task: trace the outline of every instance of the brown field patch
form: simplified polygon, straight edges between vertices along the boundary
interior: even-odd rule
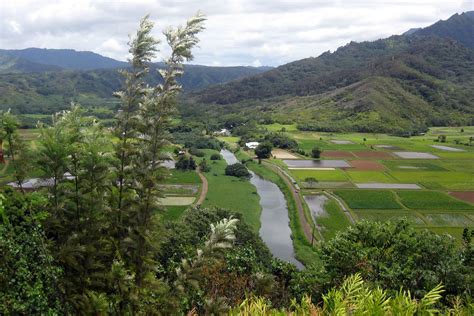
[[[359,157],[357,158],[376,159],[394,159],[394,156],[393,156],[389,153],[381,151],[359,151],[357,152],[353,152],[355,156]]]
[[[449,192],[450,195],[456,198],[472,203],[474,203],[474,191],[459,191],[457,192]]]
[[[355,157],[351,152],[345,151],[329,150],[327,151],[323,151],[321,155],[324,158],[353,158]]]
[[[285,150],[281,149],[275,149],[273,150],[272,151],[272,155],[278,159],[297,159],[299,158],[295,155]]]
[[[380,171],[385,169],[385,167],[381,164],[377,162],[369,160],[353,160],[349,162],[352,166],[354,168],[358,170],[369,170]]]

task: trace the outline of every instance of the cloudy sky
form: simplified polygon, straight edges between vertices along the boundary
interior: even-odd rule
[[[78,50],[88,50],[121,60],[126,60],[128,34],[133,33],[141,17],[149,12],[156,23],[155,34],[161,36],[161,28],[182,23],[200,9],[207,16],[206,29],[201,35],[200,47],[195,51],[195,64],[216,65],[276,65],[311,56],[317,56],[325,51],[333,50],[351,41],[373,40],[401,33],[413,27],[427,26],[441,19],[446,19],[453,14],[474,9],[474,0],[262,0],[0,0],[0,48],[19,49],[29,47],[58,48],[72,48]],[[164,47],[162,57],[167,53]]]

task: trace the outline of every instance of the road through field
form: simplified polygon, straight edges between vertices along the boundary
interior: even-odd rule
[[[207,195],[208,189],[208,181],[204,175],[202,173],[200,169],[197,169],[197,172],[202,182],[202,185],[200,194],[199,198],[196,203],[196,207],[197,206],[201,205],[204,201]]]

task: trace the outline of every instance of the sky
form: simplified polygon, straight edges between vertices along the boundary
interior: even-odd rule
[[[128,35],[135,31],[141,17],[148,13],[155,24],[154,34],[163,40],[161,31],[165,27],[182,24],[199,10],[207,16],[206,30],[201,33],[199,47],[194,50],[195,60],[191,63],[215,66],[247,65],[252,66],[276,66],[307,57],[315,57],[326,51],[333,51],[351,41],[357,42],[374,40],[402,33],[410,28],[427,26],[441,19],[445,20],[455,13],[474,10],[474,0],[251,0],[60,0],[0,0],[0,49],[20,49],[30,47],[53,48],[66,48],[91,51],[120,60],[126,60],[128,53]],[[166,57],[168,50],[163,42],[157,61]]]

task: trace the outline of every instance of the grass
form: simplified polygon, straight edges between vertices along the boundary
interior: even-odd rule
[[[437,234],[448,234],[455,238],[458,245],[461,245],[462,241],[462,235],[464,228],[460,227],[427,227],[425,228],[420,228],[418,229],[422,230],[426,229],[433,232]],[[473,226],[471,226],[472,230]]]
[[[462,201],[456,199],[444,193],[436,191],[398,191],[397,194],[399,197],[402,204],[409,208],[414,209],[446,210],[465,210],[474,209],[474,206]]]
[[[340,190],[333,192],[344,200],[350,208],[355,209],[402,209],[401,205],[396,201],[394,194],[390,191],[356,190]]]
[[[163,183],[172,184],[198,184],[201,182],[199,177],[197,173],[193,171],[183,171],[174,169],[172,170],[171,171],[171,176],[167,179],[164,180]]]
[[[336,201],[332,199],[325,203],[324,208],[327,213],[321,216],[316,219],[317,223],[322,227],[322,235],[326,241],[331,239],[335,237],[339,231],[344,231],[350,224],[350,223],[347,217],[340,208]]]
[[[306,178],[312,177],[319,181],[347,181],[347,177],[345,173],[339,169],[331,170],[313,170],[295,169],[289,170],[293,176],[299,181],[304,182]]]
[[[437,226],[453,226],[464,227],[468,225],[473,225],[474,223],[467,217],[462,213],[449,213],[451,214],[443,213],[428,213],[423,215],[426,218],[430,225]]]
[[[351,179],[355,182],[361,183],[372,182],[388,183],[392,183],[396,182],[394,179],[388,176],[383,172],[377,171],[347,171],[347,173]]]
[[[190,206],[166,206],[166,207],[162,216],[163,220],[168,221],[175,221],[181,218],[184,213],[188,208]]]
[[[210,163],[211,171],[204,174],[209,184],[209,188],[207,196],[203,203],[203,207],[217,207],[234,211],[242,214],[244,219],[252,228],[257,233],[260,226],[260,220],[261,208],[259,204],[259,197],[254,186],[248,180],[244,180],[234,177],[225,175],[225,168],[227,165],[224,159],[210,162],[210,154],[218,152],[213,150],[203,150],[206,154],[206,158]]]

